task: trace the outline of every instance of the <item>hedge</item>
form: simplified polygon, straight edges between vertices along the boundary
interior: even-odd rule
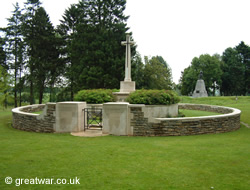
[[[180,99],[176,93],[172,91],[168,90],[137,90],[137,91],[130,93],[129,97],[125,100],[127,101],[131,104],[137,104],[154,105],[168,105],[175,104],[181,101],[180,100]]]
[[[74,98],[75,101],[86,101],[88,103],[96,104],[108,102],[114,102],[115,100],[115,98],[113,94],[112,95],[113,90],[101,89],[96,89],[92,90],[82,90],[77,93]]]

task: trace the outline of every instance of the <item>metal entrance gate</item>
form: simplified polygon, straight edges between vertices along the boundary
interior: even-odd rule
[[[98,108],[85,108],[84,110],[83,108],[84,116],[84,132],[87,129],[92,129],[90,128],[94,129],[96,128],[97,129],[102,129],[102,109]]]

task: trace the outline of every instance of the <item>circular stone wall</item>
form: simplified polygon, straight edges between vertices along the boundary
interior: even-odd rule
[[[21,130],[35,132],[41,132],[50,133],[54,132],[55,118],[55,112],[56,106],[55,108],[56,103],[47,103],[46,105],[42,104],[32,105],[20,107],[12,109],[13,122],[12,124],[13,128],[15,128]],[[32,112],[42,111],[43,109],[43,114],[36,114]]]
[[[226,107],[220,106],[189,104],[179,104],[179,109],[199,110],[204,111],[209,111],[214,112],[221,113],[221,115],[209,116],[195,117],[173,118],[154,118],[154,122],[149,122],[148,119],[144,115],[142,107],[130,107],[132,116],[131,117],[130,125],[133,127],[133,136],[174,136],[208,134],[222,133],[227,132],[234,131],[240,128],[240,117],[241,111],[237,109],[233,108]]]
[[[145,105],[137,105],[129,104],[127,111],[127,120],[126,120],[131,131],[130,135],[137,136],[173,136],[190,135],[209,134],[222,133],[227,132],[234,131],[240,128],[240,117],[241,111],[237,109],[233,108],[218,106],[205,105],[189,104],[178,104],[179,109],[187,109],[194,110],[209,111],[221,113],[221,115],[210,116],[196,117],[172,118],[156,118],[148,115],[148,114],[145,110]],[[18,129],[27,131],[44,132],[55,132],[56,116],[56,103],[48,103],[45,105],[37,105],[27,106],[16,108],[12,110],[13,116],[13,127]],[[42,110],[43,108],[43,113],[39,115],[38,114],[28,113],[26,112],[32,112]]]

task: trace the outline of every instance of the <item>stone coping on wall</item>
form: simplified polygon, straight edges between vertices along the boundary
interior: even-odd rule
[[[178,104],[179,109],[187,109],[194,110],[209,111],[221,113],[220,115],[193,117],[171,118],[167,118],[153,117],[153,121],[148,115],[146,109],[151,106],[140,104],[131,104],[124,102],[113,102],[105,104],[110,106],[114,105],[116,107],[109,113],[107,112],[111,117],[106,119],[111,119],[112,123],[117,120],[118,116],[125,113],[125,120],[126,125],[124,128],[124,134],[114,133],[114,135],[123,135],[146,136],[170,136],[189,135],[206,134],[227,132],[236,130],[240,128],[240,118],[241,110],[229,107],[200,104]],[[49,103],[45,104],[40,104],[30,105],[12,109],[13,119],[13,127],[21,130],[39,132],[57,132],[55,127],[56,123],[56,103]],[[118,106],[126,107],[121,114]],[[43,109],[43,114],[36,114],[31,112],[41,111]],[[89,107],[96,107],[95,105],[89,105]],[[124,124],[123,120],[118,122]],[[65,102],[65,106],[70,103]],[[114,113],[114,117],[112,120],[112,115]],[[127,134],[126,130],[131,132]],[[107,133],[110,133],[109,128]],[[100,103],[98,107],[101,107]]]
[[[44,104],[37,104],[25,106],[20,107],[12,109],[13,122],[12,124],[13,128],[19,129],[20,130],[36,132],[42,132],[49,133],[54,132],[55,120],[55,109],[56,104],[54,103],[47,103],[46,105]],[[43,111],[41,114],[32,113],[32,112]]]
[[[31,113],[31,111],[34,112],[38,111],[42,111],[44,109],[45,105],[46,104],[32,104],[34,105],[30,105],[14,108],[12,109],[12,113],[23,114],[23,115],[36,116],[41,115],[39,114]]]
[[[240,128],[240,117],[241,111],[237,109],[227,107],[210,105],[200,104],[179,104],[179,109],[199,110],[204,111],[209,111],[221,113],[220,115],[207,116],[195,117],[165,118],[155,117],[153,121],[148,119],[145,115],[143,105],[133,105],[129,106],[131,114],[130,118],[130,125],[133,129],[133,135],[136,136],[182,136],[191,135],[212,134],[229,132],[234,131]]]
[[[203,104],[193,104],[183,103],[179,103],[178,105],[178,109],[187,109],[191,110],[208,111],[212,112],[221,113],[223,109],[225,113],[223,113],[219,115],[206,116],[192,117],[183,117],[165,118],[154,118],[156,123],[159,123],[159,121],[163,121],[186,120],[197,120],[214,119],[218,118],[229,117],[239,115],[241,114],[241,110],[235,108],[229,107],[220,106]],[[146,106],[150,107],[155,105],[134,104],[129,104],[127,105],[131,108],[142,108]],[[165,106],[163,105],[158,105],[161,106]],[[215,111],[218,110],[220,111]]]
[[[184,120],[188,121],[187,120],[191,121],[192,120],[201,120],[212,119],[225,118],[240,115],[241,113],[242,112],[238,109],[229,107],[210,105],[202,104],[185,104],[181,103],[183,104],[178,104],[180,110],[181,109],[197,110],[202,111],[207,111],[219,113],[221,112],[216,112],[216,109],[223,110],[225,110],[225,112],[229,112],[231,113],[227,113],[218,115],[207,116],[193,117],[187,117],[169,118],[155,118],[155,122],[166,121],[172,121],[176,120],[177,121]],[[203,109],[198,109],[198,108],[202,108]]]
[[[59,133],[64,132],[69,132],[82,131],[84,126],[83,121],[84,117],[83,113],[83,109],[87,107],[85,102],[77,102],[75,101],[73,102],[68,101],[66,102],[49,103],[43,104],[36,104],[24,106],[12,109],[13,122],[12,123],[13,128],[26,131],[41,132],[55,132]],[[103,104],[89,104],[87,108],[102,108]],[[41,115],[34,112],[42,111]],[[61,107],[63,109],[57,109]]]
[[[84,131],[84,115],[83,110],[87,107],[85,102],[78,102],[74,101],[70,102],[68,101],[66,102],[49,103],[43,104],[37,104],[24,106],[12,109],[13,122],[12,123],[13,128],[26,131],[37,132],[54,133],[52,132],[60,133]],[[99,104],[97,105],[88,105],[91,107],[99,107],[103,106]],[[43,111],[39,114],[34,113],[34,112]]]

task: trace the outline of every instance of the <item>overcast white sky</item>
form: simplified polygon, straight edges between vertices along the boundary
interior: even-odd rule
[[[165,59],[172,69],[173,79],[177,84],[181,73],[185,68],[189,66],[193,58],[207,53],[211,55],[217,53],[222,54],[225,49],[229,47],[234,47],[242,41],[249,45],[250,43],[250,0],[127,0],[127,7],[125,14],[130,16],[128,21],[128,25],[133,33],[133,37],[138,47],[137,49],[142,56],[151,56],[160,55]],[[64,11],[70,4],[79,2],[77,0],[41,0],[54,25],[58,24]],[[11,13],[14,9],[12,5],[18,2],[22,7],[25,0],[0,0],[0,27],[7,26],[6,18],[10,17]]]

